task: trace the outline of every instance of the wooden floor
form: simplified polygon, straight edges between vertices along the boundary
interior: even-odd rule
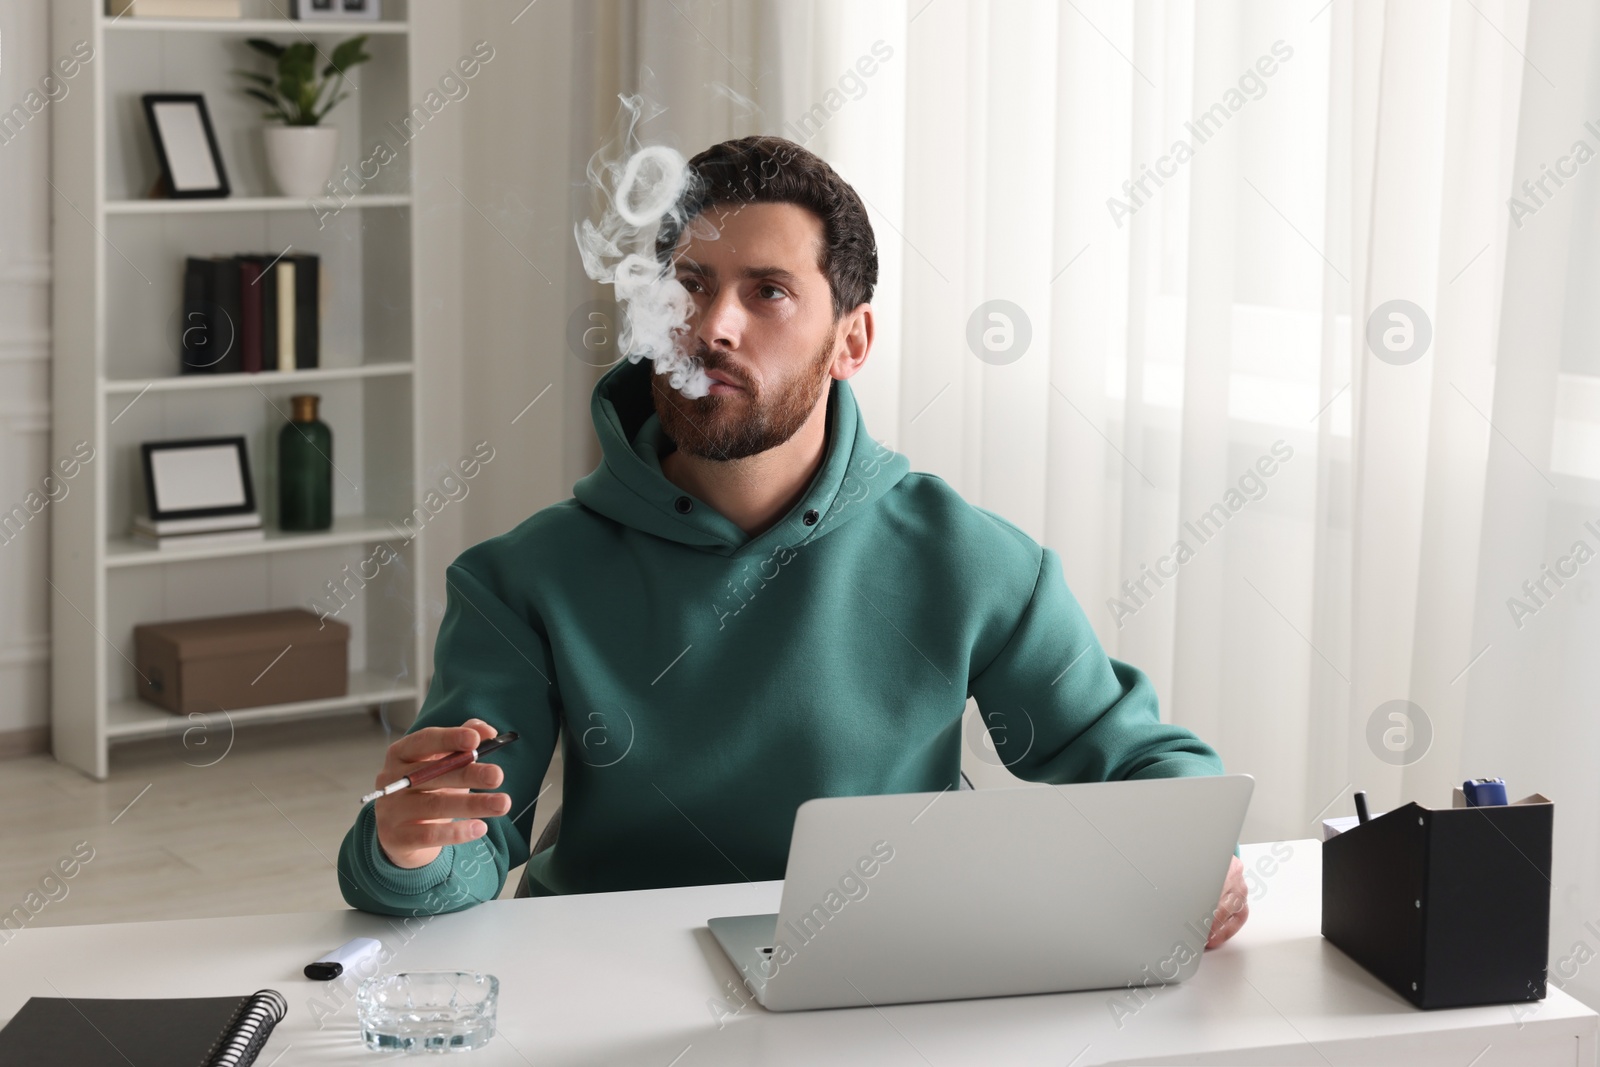
[[[0,915],[36,893],[47,902],[29,922],[30,927],[348,908],[340,895],[334,869],[340,843],[354,818],[360,796],[370,790],[390,737],[369,715],[358,713],[319,720],[239,728],[225,757],[206,767],[213,756],[185,750],[176,741],[154,740],[118,746],[113,752],[110,778],[100,783],[43,755],[0,761],[0,810],[6,814],[5,848],[0,851]],[[535,836],[560,803],[560,749],[546,780],[555,783],[536,810]],[[81,841],[94,855],[71,879],[46,882],[60,859],[70,858]],[[520,868],[508,878],[502,896],[513,895]]]

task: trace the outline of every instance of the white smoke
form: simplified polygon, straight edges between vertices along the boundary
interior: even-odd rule
[[[635,132],[639,122],[660,113],[660,108],[644,114],[648,105],[642,96],[622,96],[616,138],[590,160],[586,173],[601,205],[600,220],[584,219],[575,226],[575,237],[586,273],[592,280],[612,285],[622,320],[618,334],[619,348],[633,362],[651,358],[658,374],[668,375],[669,384],[690,399],[707,395],[711,381],[699,360],[684,350],[694,305],[690,295],[677,280],[670,261],[664,264],[656,259],[655,239],[663,220],[669,219],[680,232],[692,222],[683,215],[691,174],[683,155],[667,145],[640,146]],[[696,236],[715,237],[715,230],[701,219],[693,229]]]

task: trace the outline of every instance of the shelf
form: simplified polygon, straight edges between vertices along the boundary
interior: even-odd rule
[[[424,41],[412,32],[410,0],[385,5],[390,21],[359,19],[341,7],[330,21],[289,19],[287,0],[243,0],[244,18],[107,16],[107,0],[37,0],[50,11],[48,55],[77,54],[86,39],[98,52],[50,109],[49,168],[62,201],[80,206],[85,218],[51,230],[57,285],[51,287],[51,455],[91,446],[98,457],[51,507],[49,576],[56,596],[80,608],[52,614],[49,694],[53,752],[63,762],[103,781],[114,745],[140,737],[168,744],[198,722],[137,700],[127,663],[104,644],[126,648],[138,623],[168,617],[179,600],[195,614],[232,614],[318,600],[331,572],[389,548],[404,555],[404,566],[386,571],[382,594],[350,604],[352,667],[348,696],[218,713],[215,721],[239,724],[354,713],[377,703],[405,717],[426,695],[428,567],[414,503],[426,493],[422,452],[424,354],[449,348],[450,321],[422,313],[422,294],[438,292],[455,259],[422,254],[418,173],[438,173],[432,138],[422,138],[369,179],[319,186],[314,197],[281,196],[262,166],[261,105],[236,90],[247,37],[314,45],[328,55],[341,40],[364,34],[374,61],[353,78],[360,90],[325,119],[349,153],[388,136],[413,105]],[[184,374],[174,343],[182,311],[185,257],[283,249],[320,255],[319,359],[307,370]],[[132,537],[131,519],[145,507],[139,443],[185,434],[247,434],[262,517],[269,523],[253,540],[153,546]],[[157,169],[139,97],[158,88],[205,94],[218,142],[237,181],[229,198],[147,198]],[[275,450],[292,393],[319,394],[343,456],[334,483],[336,520],[328,530],[300,533],[277,530]]]
[[[104,379],[101,388],[107,395],[136,394],[146,392],[174,392],[241,387],[324,382],[386,376],[404,376],[412,373],[414,365],[410,362],[368,364],[349,368],[324,368],[290,371],[265,371],[254,373],[195,374],[145,379]]]
[[[282,18],[276,19],[203,19],[138,16],[102,17],[102,24],[105,30],[126,31],[238,34],[297,34],[305,36],[372,34],[402,34],[408,32],[408,22],[393,20],[303,20]]]
[[[331,711],[361,709],[368,705],[416,698],[416,687],[383,675],[363,671],[350,674],[347,696],[249,708],[193,716],[177,714],[140,700],[114,701],[107,703],[106,732],[108,739],[122,741],[154,737],[199,728],[205,729],[208,742],[223,740],[213,730],[229,731],[230,727],[308,717]]]
[[[109,539],[106,548],[106,566],[111,567],[137,566],[314,549],[408,538],[388,523],[366,516],[337,517],[331,529],[318,532],[290,532],[272,528],[266,529],[262,540],[227,542],[171,548],[159,548],[137,541],[130,536]]]
[[[381,208],[410,206],[412,199],[409,193],[362,194],[344,198],[329,197],[303,198],[280,196],[201,198],[183,199],[160,198],[138,199],[113,199],[105,202],[104,209],[107,215],[135,215],[307,210],[315,208],[339,210],[343,208]]]

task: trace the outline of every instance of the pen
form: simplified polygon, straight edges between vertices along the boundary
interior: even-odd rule
[[[414,785],[419,785],[477,761],[482,757],[517,740],[519,736],[515,731],[504,733],[482,743],[474,750],[464,751],[430,762],[392,783],[361,798],[361,804],[365,804]]]
[[[1356,791],[1353,796],[1359,824],[1365,824],[1369,819],[1369,814],[1366,795],[1364,791]]]

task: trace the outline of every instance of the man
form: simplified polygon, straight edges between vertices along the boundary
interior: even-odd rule
[[[436,671],[417,723],[389,748],[380,787],[427,762],[512,729],[522,737],[493,758],[365,807],[341,847],[339,872],[345,899],[361,909],[402,914],[451,910],[497,896],[510,870],[527,860],[530,892],[540,895],[782,878],[796,807],[809,797],[940,790],[958,785],[962,709],[976,696],[1000,757],[1022,779],[1060,783],[1223,773],[1220,757],[1190,731],[1159,721],[1155,690],[1140,670],[1107,657],[1064,581],[1060,558],[1002,517],[976,507],[869,436],[847,381],[866,363],[875,336],[876,243],[860,198],[822,159],[781,138],[747,138],[714,146],[694,158],[688,217],[711,225],[665,226],[657,245],[695,305],[683,344],[714,380],[707,395],[688,399],[645,363],[620,362],[595,387],[591,409],[605,459],[564,501],[462,554],[447,570],[448,604],[436,646]],[[564,725],[563,818],[557,842],[528,861],[536,794]],[[1248,915],[1241,862],[1234,856],[1207,947],[1231,937]]]

